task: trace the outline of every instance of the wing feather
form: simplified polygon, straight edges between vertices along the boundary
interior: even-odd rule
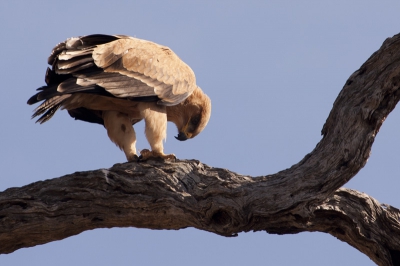
[[[75,67],[68,68],[64,69],[59,69],[58,66],[55,70],[57,74],[73,74],[82,70],[88,69],[89,68],[95,65],[94,64],[93,62],[92,62],[91,62],[84,64],[75,66]]]
[[[93,62],[93,60],[91,56],[90,55],[88,56],[83,56],[73,57],[69,59],[71,60],[60,60],[57,65],[58,69],[69,69],[76,66],[83,65],[89,62]]]
[[[82,56],[89,55],[90,59],[93,51],[93,49],[88,49],[84,50],[65,50],[58,55],[58,59],[61,60],[68,60],[73,58]]]
[[[162,105],[175,105],[183,101],[197,88],[195,75],[189,66],[184,63],[174,52],[167,47],[152,42],[121,35],[105,35],[98,34],[80,37],[70,38],[54,47],[47,61],[53,68],[47,70],[45,79],[47,85],[39,88],[39,92],[28,100],[28,105],[45,100],[35,111],[33,117],[41,115],[38,122],[42,123],[50,119],[53,115],[73,93],[92,93],[105,96],[148,101],[156,101]],[[94,120],[83,111],[74,113],[76,117],[88,120]]]

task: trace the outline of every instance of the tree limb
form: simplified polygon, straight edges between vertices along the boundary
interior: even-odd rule
[[[192,227],[226,236],[234,236],[240,232],[265,230],[270,233],[285,234],[306,231],[317,231],[329,233],[348,243],[367,255],[376,262],[391,261],[390,254],[400,247],[400,211],[390,206],[382,206],[375,200],[365,194],[347,189],[339,189],[318,206],[310,206],[297,203],[294,195],[285,201],[291,201],[292,208],[271,213],[270,206],[278,207],[285,199],[279,197],[279,192],[269,189],[272,177],[262,177],[252,178],[236,174],[224,169],[212,168],[197,161],[180,161],[173,163],[165,163],[159,162],[118,164],[109,169],[75,173],[58,178],[38,182],[19,188],[9,188],[0,195],[0,253],[8,253],[18,249],[65,238],[90,229],[110,227],[134,227],[158,229],[176,229]],[[307,211],[307,216],[302,215]]]
[[[400,211],[388,205],[380,205],[375,199],[357,191],[340,188],[366,164],[374,139],[386,117],[394,108],[400,98],[400,34],[386,40],[380,49],[371,56],[348,80],[340,93],[322,130],[323,137],[312,152],[290,168],[269,176],[251,177],[240,175],[224,169],[209,167],[197,161],[179,161],[172,163],[157,162],[117,164],[111,168],[85,172],[79,172],[59,178],[38,182],[19,188],[10,188],[0,194],[0,253],[9,253],[23,247],[28,247],[68,237],[90,229],[110,227],[134,227],[158,229],[176,229],[192,227],[226,236],[234,236],[240,232],[265,230],[270,233],[283,234],[310,231],[326,232],[348,243],[368,256],[379,265],[400,265]]]

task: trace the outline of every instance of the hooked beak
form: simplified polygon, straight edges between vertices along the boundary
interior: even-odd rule
[[[188,139],[187,135],[183,132],[179,132],[178,136],[175,136],[176,139],[182,141],[184,141]]]

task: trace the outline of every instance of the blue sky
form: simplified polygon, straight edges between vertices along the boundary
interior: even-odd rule
[[[400,2],[396,1],[337,1],[209,1],[0,1],[1,65],[2,96],[0,102],[2,117],[0,149],[2,174],[0,178],[0,190],[80,171],[110,167],[125,160],[124,154],[110,142],[103,127],[73,120],[65,111],[57,112],[53,119],[42,125],[35,124],[30,118],[34,107],[26,105],[27,100],[44,82],[47,58],[53,46],[69,37],[95,33],[124,34],[153,41],[170,47],[195,71],[198,85],[212,98],[213,111],[209,125],[199,136],[192,140],[181,142],[175,140],[176,128],[170,123],[164,152],[175,153],[179,159],[197,159],[211,166],[226,168],[245,175],[255,176],[271,174],[287,168],[296,163],[312,150],[321,138],[320,132],[335,99],[349,76],[378,49],[384,40],[400,32]],[[62,240],[0,256],[0,265],[145,265],[261,265],[375,265],[367,257],[348,245],[327,234],[317,233],[277,236],[262,232],[241,234],[236,238],[226,238],[194,229],[174,231],[158,231],[130,228],[114,228],[93,230]],[[365,192],[382,202],[400,207],[398,194],[400,165],[399,149],[400,113],[395,109],[386,120],[375,141],[369,163],[345,187]],[[140,123],[136,129],[139,149],[149,148]]]

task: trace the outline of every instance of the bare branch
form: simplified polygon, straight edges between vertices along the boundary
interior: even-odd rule
[[[270,233],[284,234],[305,231],[314,231],[327,232],[352,245],[375,261],[390,261],[390,252],[397,252],[400,242],[400,211],[390,206],[382,207],[378,202],[364,194],[346,189],[340,189],[320,205],[313,207],[298,203],[295,195],[285,200],[279,196],[281,191],[271,190],[269,177],[251,178],[236,174],[227,170],[209,167],[197,161],[182,161],[173,163],[165,163],[159,162],[118,164],[110,169],[76,173],[62,177],[34,183],[20,188],[9,188],[0,195],[0,253],[8,253],[18,249],[65,238],[90,229],[116,227],[134,227],[160,229],[176,229],[192,227],[226,236],[234,236],[240,232],[265,230]],[[291,208],[272,213],[269,208],[279,209],[280,204],[291,201]],[[303,215],[306,207],[308,216]]]
[[[157,229],[175,229],[193,227],[225,236],[235,236],[239,232],[264,230],[270,233],[284,234],[305,231],[317,231],[329,233],[348,243],[367,255],[379,265],[397,265],[400,260],[400,211],[393,207],[379,204],[376,200],[359,192],[340,188],[366,164],[374,139],[386,117],[394,108],[400,98],[400,36],[396,35],[383,43],[382,47],[369,58],[348,80],[340,93],[322,130],[323,137],[314,150],[290,168],[273,175],[252,178],[234,173],[224,169],[209,167],[197,161],[180,161],[173,163],[155,162],[118,164],[109,169],[79,172],[59,178],[38,182],[19,188],[10,188],[0,194],[0,253],[10,253],[17,249],[41,244],[71,236],[90,229],[109,227],[126,227],[130,226]]]

